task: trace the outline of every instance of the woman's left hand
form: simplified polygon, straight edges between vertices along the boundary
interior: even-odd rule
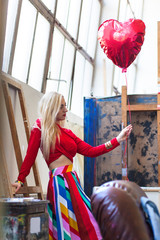
[[[126,137],[127,139],[130,134],[132,130],[132,125],[131,124],[129,125],[123,129],[117,137],[117,140],[119,143],[125,140],[126,140]]]
[[[15,188],[15,192],[16,194],[21,187],[21,184],[17,182],[16,182],[12,184],[12,188],[13,186]]]

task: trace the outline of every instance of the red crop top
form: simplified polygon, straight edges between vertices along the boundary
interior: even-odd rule
[[[111,145],[112,145],[108,150],[105,146],[105,144],[100,145],[95,147],[93,147],[80,139],[70,130],[65,128],[63,128],[58,125],[61,131],[60,138],[60,143],[57,138],[56,141],[55,148],[54,152],[51,148],[49,156],[49,160],[47,161],[46,162],[48,166],[54,161],[58,159],[61,155],[65,155],[68,158],[73,162],[73,157],[78,153],[88,157],[96,157],[108,152],[119,146],[119,144],[116,138],[115,138],[111,140]],[[30,170],[35,161],[37,154],[41,144],[41,126],[40,119],[37,119],[36,122],[35,127],[33,127],[31,133],[25,158],[22,164],[18,178],[19,181],[23,182],[25,181],[25,177],[30,173]]]

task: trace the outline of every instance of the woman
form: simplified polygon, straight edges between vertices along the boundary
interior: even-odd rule
[[[50,170],[49,175],[50,177],[48,185],[47,198],[50,202],[48,205],[49,221],[49,239],[59,239],[57,240],[70,239],[76,240],[80,239],[85,240],[91,240],[102,239],[99,228],[91,212],[90,199],[85,194],[81,187],[78,177],[75,171],[72,171],[73,163],[73,158],[77,152],[78,153],[90,157],[95,157],[108,152],[119,146],[119,142],[125,139],[128,137],[132,129],[131,125],[123,129],[121,133],[115,138],[108,142],[99,146],[93,147],[81,140],[70,130],[63,127],[65,118],[66,118],[67,109],[64,97],[60,94],[55,92],[50,92],[43,96],[39,104],[39,111],[41,118],[37,119],[35,124],[32,129],[27,151],[26,156],[23,162],[17,181],[13,185],[16,189],[16,193],[23,184],[27,175],[28,175],[37,155],[39,147],[41,150],[45,160]]]

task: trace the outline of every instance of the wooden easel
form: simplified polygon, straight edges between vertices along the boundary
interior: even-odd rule
[[[14,114],[12,103],[9,90],[9,87],[14,89],[14,90],[18,92],[18,93],[20,104],[25,130],[27,141],[29,141],[30,132],[30,128],[29,121],[25,105],[24,97],[22,89],[20,83],[17,82],[14,78],[7,74],[3,73],[2,74],[2,86],[5,100],[8,117],[11,132],[14,149],[18,168],[19,171],[21,166],[23,159],[22,161],[22,156],[17,131]],[[36,186],[28,186],[26,181],[23,187],[16,193],[18,194],[22,194],[26,197],[27,196],[29,196],[29,194],[37,194],[38,198],[43,200],[44,198],[38,170],[37,166],[35,161],[33,168],[33,173],[35,181]],[[15,189],[9,186],[10,197],[12,197],[15,193]],[[7,167],[5,167],[6,172],[6,176],[8,179],[8,172]],[[5,162],[4,156],[3,154],[3,158]],[[8,183],[9,185],[9,180]]]
[[[160,187],[160,22],[158,22],[157,27],[158,37],[157,41],[158,55],[158,85],[159,89],[157,95],[157,104],[144,104],[132,105],[128,106],[127,101],[127,88],[126,86],[122,86],[122,95],[121,104],[122,118],[122,122],[124,125],[124,127],[127,126],[127,113],[129,110],[132,111],[157,111],[157,132],[158,150],[158,184]]]
[[[160,142],[160,108],[157,107],[160,106],[160,94],[157,94],[157,104],[144,104],[132,105],[128,106],[127,101],[127,88],[126,86],[122,86],[122,97],[121,104],[122,118],[122,122],[124,125],[124,127],[127,126],[127,113],[129,110],[132,111],[157,111],[157,126],[158,140],[157,138],[158,143]],[[160,187],[160,145],[159,143],[158,146],[158,184]],[[125,176],[123,179],[127,180],[126,179]]]

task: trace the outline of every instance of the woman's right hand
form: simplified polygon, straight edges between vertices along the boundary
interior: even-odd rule
[[[16,188],[15,189],[15,193],[19,192],[18,191],[21,187],[21,183],[17,182],[16,181],[13,185],[12,183],[12,187]]]
[[[132,125],[131,124],[129,125],[123,129],[117,137],[117,140],[119,143],[125,140],[127,139],[125,138],[128,138],[132,130]]]

